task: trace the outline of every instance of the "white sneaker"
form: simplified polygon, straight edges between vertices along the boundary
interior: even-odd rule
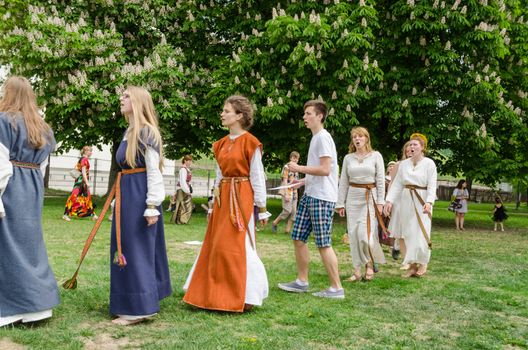
[[[329,287],[328,289],[318,292],[312,293],[313,296],[324,298],[337,299],[344,299],[345,297],[344,289],[342,288],[338,290],[334,291],[332,291]]]
[[[62,219],[69,222],[71,221],[71,218],[67,215],[63,215]]]

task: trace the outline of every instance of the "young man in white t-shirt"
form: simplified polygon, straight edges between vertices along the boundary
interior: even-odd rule
[[[323,128],[327,110],[325,102],[318,100],[312,100],[305,103],[303,120],[307,128],[311,129],[312,135],[307,160],[307,165],[303,166],[292,162],[287,164],[290,171],[306,174],[305,178],[299,181],[299,187],[305,185],[305,192],[300,202],[291,236],[294,244],[298,272],[296,280],[288,283],[278,283],[280,289],[291,292],[308,292],[308,281],[309,251],[306,243],[313,230],[316,244],[328,274],[331,286],[327,289],[313,294],[313,296],[343,299],[345,295],[339,278],[337,257],[332,247],[331,235],[333,216],[338,194],[338,169],[336,148],[332,136]]]

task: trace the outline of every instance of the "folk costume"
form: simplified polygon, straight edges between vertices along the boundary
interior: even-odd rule
[[[159,301],[172,293],[166,250],[161,204],[165,196],[163,180],[159,167],[159,147],[148,140],[144,140],[146,147],[143,154],[138,152],[135,171],[131,174],[131,168],[126,161],[127,140],[125,136],[118,148],[116,159],[122,170],[120,181],[120,208],[117,202],[113,215],[111,234],[110,261],[111,266],[110,313],[129,320],[150,316],[159,312]],[[117,252],[116,227],[116,213],[120,211],[121,250],[126,262],[126,266],[119,266],[115,263]],[[159,214],[159,220],[154,224],[148,227],[145,216],[155,216]]]
[[[404,160],[400,162],[397,174],[391,185],[387,196],[386,201],[393,203],[399,199],[400,209],[400,221],[406,248],[406,254],[404,258],[403,264],[416,264],[427,265],[430,258],[431,215],[423,213],[423,204],[427,202],[434,204],[436,198],[437,172],[435,163],[429,158],[425,157],[414,166],[411,158]]]
[[[55,147],[55,140],[51,132],[47,139],[47,143],[42,149],[36,149],[29,144],[26,126],[22,117],[14,117],[0,112],[0,281],[0,326],[21,320],[26,323],[52,317],[52,308],[59,304],[59,296],[55,276],[49,265],[41,224],[44,192],[43,176],[48,157]]]
[[[219,189],[219,196],[214,201],[214,205],[200,253],[191,270],[184,286],[186,293],[183,299],[186,303],[205,309],[238,312],[244,312],[244,304],[261,305],[268,294],[268,283],[265,268],[257,254],[255,244],[255,220],[260,219],[254,217],[253,208],[254,203],[259,207],[265,207],[266,195],[264,171],[261,159],[262,145],[252,134],[246,132],[240,135],[228,135],[213,144],[214,155],[218,163],[216,185]]]
[[[357,158],[354,152],[344,157],[339,185],[338,198],[336,208],[346,208],[347,229],[353,266],[356,270],[365,265],[369,262],[385,263],[385,258],[378,237],[378,222],[375,211],[375,204],[385,204],[385,190],[384,167],[383,158],[379,152],[374,151],[364,159]]]
[[[191,217],[193,209],[192,196],[192,188],[191,186],[192,174],[191,170],[184,166],[182,166],[179,172],[178,182],[176,188],[175,202],[173,216],[172,214],[171,221],[172,223],[181,224],[187,224]]]
[[[80,175],[75,180],[74,186],[72,191],[66,202],[64,215],[69,217],[73,216],[82,217],[88,217],[95,216],[95,214],[90,191],[83,180],[83,171],[87,179],[89,179],[90,173],[90,164],[87,157],[82,157],[75,166],[76,169],[80,171]]]

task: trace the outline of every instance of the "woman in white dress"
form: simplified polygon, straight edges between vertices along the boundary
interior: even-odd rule
[[[377,229],[378,225],[376,209],[380,214],[383,208],[385,189],[385,174],[383,158],[379,152],[372,150],[368,130],[362,127],[354,127],[351,132],[351,142],[349,148],[349,154],[345,156],[341,170],[336,210],[341,217],[347,216],[347,228],[354,272],[348,281],[358,281],[362,279],[361,270],[362,265],[366,268],[365,279],[370,281],[374,276],[373,263],[385,263],[384,253],[379,243]]]
[[[400,255],[405,256],[406,250],[405,243],[402,236],[402,230],[400,219],[400,205],[399,207],[400,198],[396,198],[392,205],[392,210],[388,227],[388,231],[390,232],[390,236],[394,241],[392,253],[393,258],[397,260]],[[412,156],[409,145],[410,141],[407,141],[402,149],[402,153],[399,163],[398,161],[392,169],[390,175],[391,179],[391,183],[395,179],[398,172],[399,164],[404,160]],[[387,192],[390,188],[390,184],[387,190]]]
[[[400,205],[400,220],[407,251],[404,258],[403,264],[409,264],[409,268],[403,277],[422,276],[426,273],[431,253],[431,245],[430,241],[432,214],[432,209],[436,196],[437,172],[435,163],[424,155],[427,145],[427,140],[424,135],[416,133],[411,135],[409,148],[412,154],[411,158],[405,160],[400,163],[397,175],[393,181],[386,199],[385,212],[388,216],[391,212],[393,203],[401,196]]]

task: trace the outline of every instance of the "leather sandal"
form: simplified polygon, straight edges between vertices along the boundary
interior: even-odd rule
[[[346,282],[358,282],[362,280],[362,278],[361,274],[358,275],[354,274],[353,275],[345,279]]]

